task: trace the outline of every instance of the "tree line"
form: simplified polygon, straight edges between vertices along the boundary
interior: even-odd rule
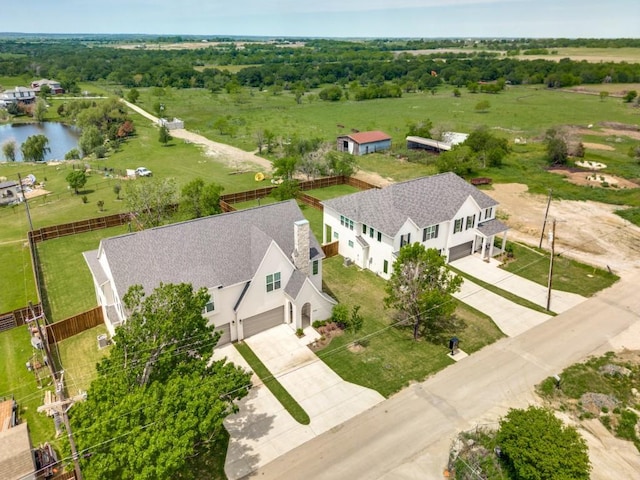
[[[421,43],[417,40],[399,41],[374,40],[366,42],[354,42],[330,40],[310,40],[301,47],[261,43],[247,44],[241,48],[229,43],[189,50],[123,49],[73,40],[59,40],[55,42],[33,42],[22,40],[8,40],[0,44],[0,75],[56,78],[68,92],[79,91],[79,82],[104,81],[129,88],[142,87],[205,88],[215,91],[235,85],[263,88],[278,85],[288,88],[298,84],[308,89],[327,84],[347,84],[355,80],[365,87],[391,82],[407,89],[415,88],[426,89],[443,82],[458,86],[473,82],[489,82],[502,79],[512,84],[545,84],[551,87],[563,87],[580,83],[591,84],[605,82],[620,83],[640,82],[640,64],[607,62],[593,63],[564,59],[559,62],[547,60],[522,60],[485,50],[489,48],[513,49],[555,48],[559,46],[572,45],[571,41],[532,40],[490,43],[485,41],[476,51],[440,52],[423,55],[413,55],[407,51],[422,46],[448,46],[451,41]],[[223,68],[227,65],[248,65],[234,74]],[[611,40],[612,44],[628,46],[633,41]]]

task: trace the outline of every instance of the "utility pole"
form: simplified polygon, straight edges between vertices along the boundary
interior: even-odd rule
[[[545,228],[548,216],[549,209],[552,196],[552,189],[549,189],[549,193],[548,198],[545,214],[543,222],[542,230],[539,244],[539,248],[542,248],[542,244],[544,236]]]
[[[79,457],[67,413],[69,406],[73,403],[73,399],[67,399],[64,390],[64,385],[62,379],[58,380],[53,362],[47,338],[43,333],[40,323],[40,319],[44,317],[44,311],[41,315],[36,316],[31,302],[29,302],[29,308],[35,322],[46,357],[51,376],[55,387],[55,391],[58,398],[56,408],[61,415],[66,429],[73,458],[75,475],[76,480],[83,480],[83,478],[79,463]]]
[[[20,186],[20,189],[24,203],[25,203],[26,211],[30,229],[30,231],[33,231],[33,226],[29,208],[27,197],[25,196],[21,175],[22,174],[18,173],[18,177]]]
[[[548,283],[547,302],[546,309],[550,310],[551,297],[552,289],[552,280],[554,260],[555,253],[554,252],[555,241],[556,221],[555,217],[552,222],[552,229],[550,235],[551,246],[550,255],[550,263],[549,270]]]

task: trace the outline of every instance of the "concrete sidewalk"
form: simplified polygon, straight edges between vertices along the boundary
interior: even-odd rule
[[[474,254],[452,262],[452,266],[470,275],[532,302],[545,308],[547,304],[547,287],[541,285],[499,268],[501,262],[495,259],[485,262],[479,256]],[[585,301],[585,297],[575,294],[556,290],[552,290],[550,306],[551,312],[562,313]]]
[[[302,425],[295,421],[268,389],[253,375],[254,386],[247,397],[239,402],[240,411],[224,420],[225,427],[231,436],[225,466],[225,471],[229,479],[239,479],[300,445],[380,403],[385,398],[375,391],[346,382],[317,357],[306,345],[315,339],[316,332],[311,328],[305,329],[305,337],[299,339],[290,327],[283,324],[249,338],[245,341],[283,386],[308,414],[311,420],[309,425]],[[214,357],[219,358],[227,357],[230,361],[251,370],[232,344],[215,350]]]

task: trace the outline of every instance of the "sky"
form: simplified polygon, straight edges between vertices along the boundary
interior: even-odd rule
[[[13,32],[36,33],[136,33],[165,35],[182,34],[217,36],[320,37],[364,38],[375,37],[456,38],[479,37],[536,37],[601,38],[640,37],[640,0],[334,0],[111,0],[104,2],[92,0],[29,0],[29,11],[42,13],[37,15],[14,15],[0,29]]]

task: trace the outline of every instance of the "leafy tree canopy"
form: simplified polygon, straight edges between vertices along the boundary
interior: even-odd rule
[[[547,409],[532,406],[525,410],[513,409],[500,422],[500,427],[496,439],[506,463],[514,478],[525,480],[557,479],[562,480],[589,480],[591,469],[586,442],[573,427],[566,426]]]
[[[184,186],[181,191],[180,206],[180,210],[187,219],[193,219],[215,214],[221,212],[220,203],[220,196],[223,190],[223,187],[214,183],[206,184],[202,178],[196,178]]]
[[[455,275],[445,267],[445,258],[435,249],[426,249],[423,244],[415,242],[402,247],[394,264],[391,277],[386,286],[385,307],[396,309],[398,319],[403,325],[412,325],[414,340],[421,334],[431,340],[438,340],[443,333],[453,333],[449,331],[456,323],[453,314],[455,310],[455,304],[452,300],[452,294],[460,290],[462,278]]]
[[[21,146],[21,150],[24,161],[33,161],[35,162],[44,161],[44,155],[50,151],[49,145],[49,139],[43,134],[29,136]]]
[[[192,458],[223,446],[216,446],[224,418],[237,410],[235,401],[245,396],[250,388],[250,375],[226,361],[211,361],[213,347],[219,338],[202,314],[202,310],[210,298],[205,288],[195,291],[190,284],[162,284],[147,297],[140,286],[131,287],[124,298],[129,315],[125,324],[116,330],[115,342],[109,355],[98,364],[98,378],[92,383],[85,402],[76,404],[70,413],[70,420],[75,431],[78,448],[82,453],[82,469],[86,479],[116,478],[145,479],[198,478],[190,469]]]
[[[83,170],[73,170],[68,173],[65,179],[68,183],[70,187],[74,189],[74,193],[77,195],[80,188],[84,187],[87,181],[87,176]]]
[[[135,214],[138,222],[144,228],[148,228],[158,226],[168,219],[170,215],[172,207],[176,202],[176,186],[174,181],[170,179],[159,180],[147,178],[134,181],[127,182],[126,187],[126,201],[128,209]]]

